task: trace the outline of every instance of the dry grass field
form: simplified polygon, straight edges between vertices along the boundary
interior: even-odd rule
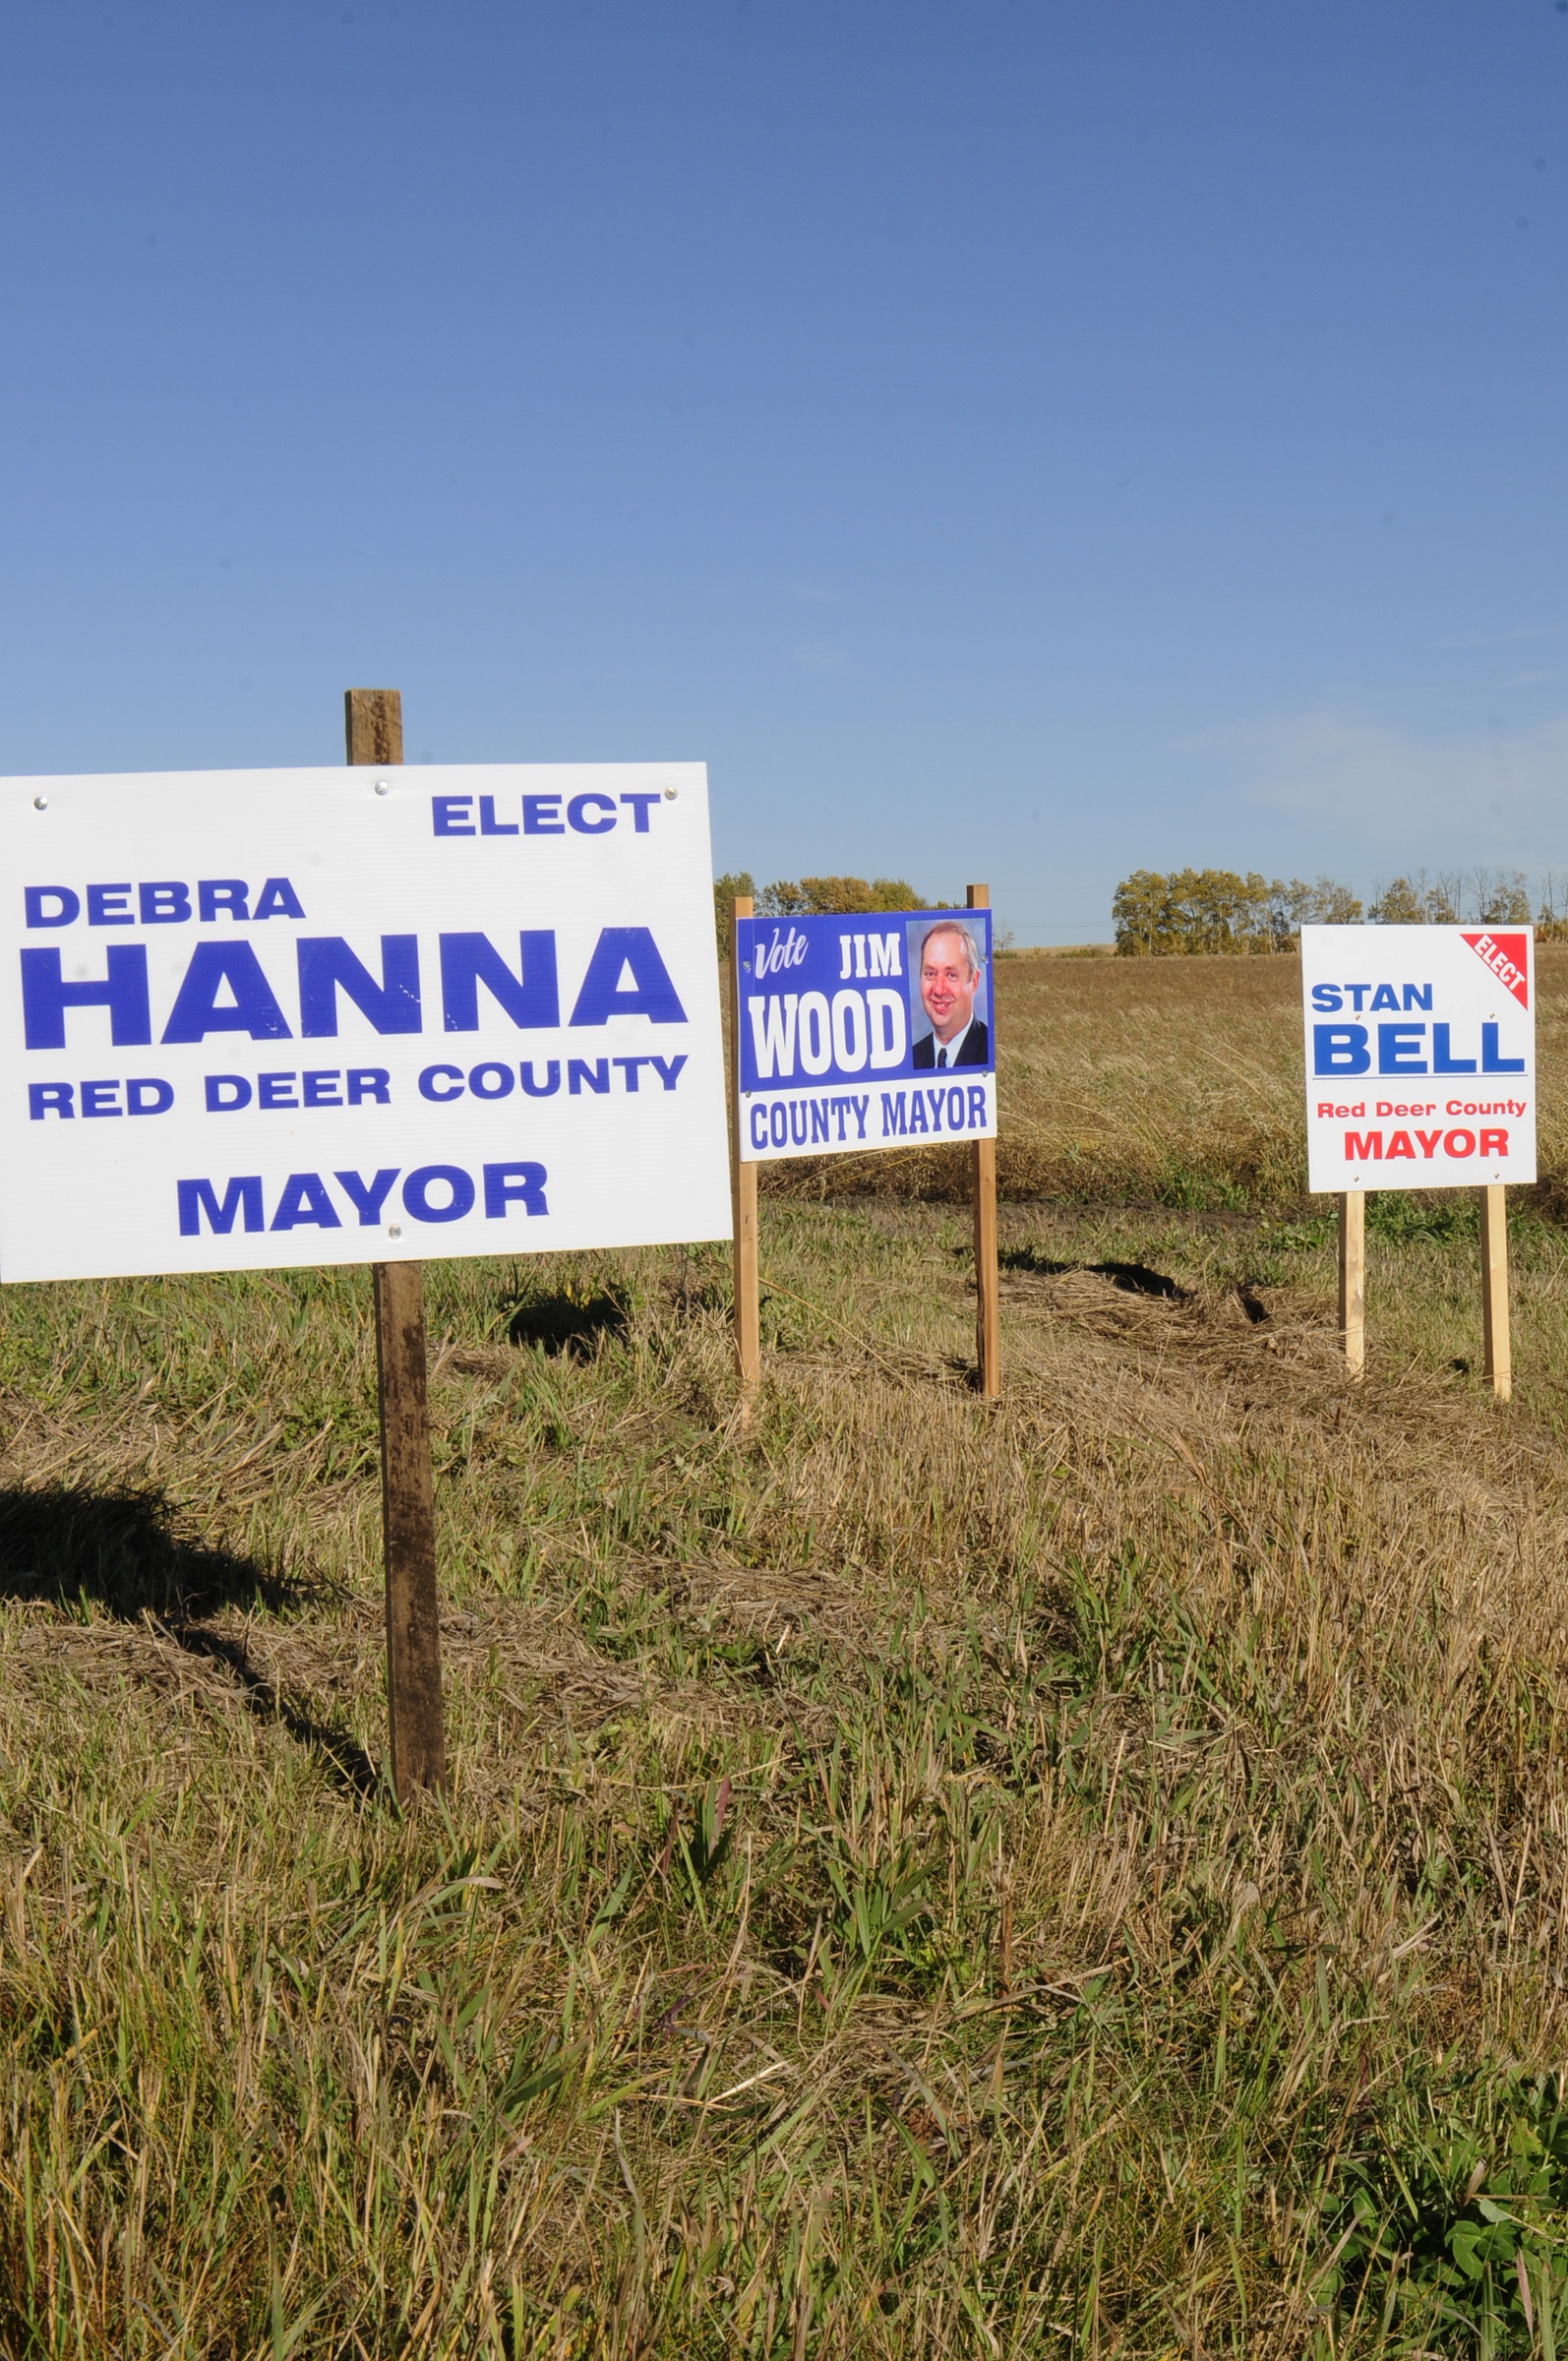
[[[1294,962],[1014,961],[1003,983],[1005,1401],[975,1398],[966,1218],[938,1162],[904,1170],[904,1194],[769,1195],[763,1209],[767,1390],[751,1431],[736,1428],[723,1248],[430,1266],[452,1793],[401,1819],[386,1797],[369,1278],[337,1273],[10,1290],[0,1333],[0,2351],[13,2356],[1329,2356],[1568,2351],[1568,1844],[1567,1335],[1568,1244],[1548,1186],[1515,1209],[1516,1403],[1482,1393],[1474,1210],[1461,1200],[1373,1200],[1369,1381],[1349,1389],[1334,1347],[1331,1229],[1299,1189]],[[1568,963],[1542,961],[1548,1059],[1568,1013]]]
[[[1299,964],[1294,957],[1097,958],[1024,953],[1000,962],[998,1032],[1003,1135],[998,1150],[1001,1191],[1015,1198],[1064,1196],[1080,1202],[1151,1201],[1203,1209],[1234,1209],[1279,1201],[1305,1190],[1305,1156],[1300,1120],[1302,1062]],[[961,1166],[948,1150],[906,1155],[808,1160],[767,1168],[768,1184],[795,1195],[850,1190],[943,1197],[962,1184]],[[1541,1169],[1568,1178],[1568,944],[1538,945],[1538,1041],[1543,1076]]]

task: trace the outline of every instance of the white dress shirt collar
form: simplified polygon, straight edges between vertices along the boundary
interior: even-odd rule
[[[973,1026],[974,1020],[973,1015],[966,1025],[944,1045],[934,1031],[932,1037],[935,1065],[951,1067],[957,1063],[959,1052]]]

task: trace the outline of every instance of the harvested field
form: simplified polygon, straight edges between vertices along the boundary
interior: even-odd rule
[[[1096,1203],[1131,1201],[1200,1208],[1247,1208],[1298,1196],[1305,1188],[1305,1154],[1300,1116],[1302,1064],[1299,960],[1293,956],[1217,956],[1128,959],[1023,953],[998,963],[999,1187],[1014,1200],[1060,1197]],[[881,1193],[939,1201],[961,1195],[966,1185],[962,1150],[936,1149],[899,1154],[792,1160],[763,1167],[765,1188],[788,1195]],[[1568,1173],[1568,944],[1538,945],[1538,1036],[1541,1075],[1540,1166],[1544,1187],[1561,1196]]]
[[[989,1410],[968,1387],[973,1312],[963,1210],[885,1196],[763,1207],[766,1392],[751,1432],[735,1425],[723,1249],[430,1266],[452,1796],[399,1819],[386,1798],[369,1278],[337,1272],[10,1291],[0,1357],[0,2349],[25,2355],[890,2355],[1407,2353],[1533,2350],[1568,2272],[1554,2081],[1568,2041],[1567,1494],[1568,1239],[1529,1206],[1515,1218],[1517,1403],[1500,1411],[1481,1392],[1474,1209],[1463,1202],[1373,1201],[1369,1382],[1347,1387],[1332,1335],[1332,1235],[1320,1205],[1251,1201],[1291,1180],[1292,962],[1033,963],[1002,1041],[1059,1028],[1062,1059],[1014,1050],[1007,1103],[1057,1193],[1002,1208],[1005,1401]],[[1185,1058],[1214,1078],[1209,1130],[1175,1086]],[[1116,1011],[1103,1060],[1076,1034],[1098,990]],[[1156,1202],[1172,1157],[1195,1174],[1196,1206]],[[1080,1095],[1055,1129],[1047,1066]]]

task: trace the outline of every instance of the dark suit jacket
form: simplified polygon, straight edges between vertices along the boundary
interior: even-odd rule
[[[978,1019],[973,1020],[953,1062],[957,1066],[987,1065],[990,1060],[989,1030],[985,1022]],[[915,1042],[912,1064],[918,1069],[935,1068],[935,1040],[934,1034],[928,1034]]]

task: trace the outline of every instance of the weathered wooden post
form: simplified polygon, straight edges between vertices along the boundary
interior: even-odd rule
[[[422,1269],[418,1260],[373,1265],[382,1460],[390,1743],[392,1786],[400,1803],[407,1803],[416,1789],[444,1787],[446,1769]],[[347,759],[351,765],[400,766],[403,756],[399,691],[351,689],[344,694]]]
[[[1505,1184],[1485,1184],[1480,1191],[1480,1241],[1485,1373],[1497,1401],[1511,1400],[1511,1348]]]
[[[1357,1189],[1339,1192],[1339,1328],[1343,1340],[1348,1376],[1357,1382],[1365,1375],[1365,1191]]]
[[[996,1186],[996,1140],[993,1136],[972,1143],[974,1244],[977,1296],[977,1382],[983,1398],[998,1399],[1001,1391],[999,1337],[999,1286]],[[969,884],[966,904],[971,909],[990,909],[989,884]],[[989,1011],[995,1038],[995,1006]]]

